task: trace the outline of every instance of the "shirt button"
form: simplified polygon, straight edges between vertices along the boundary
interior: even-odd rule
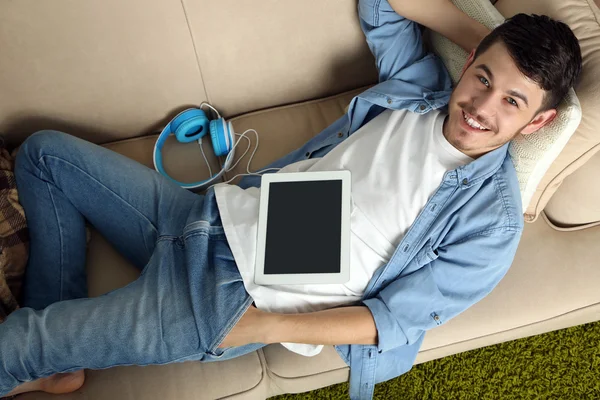
[[[390,98],[388,98],[387,101],[388,104],[392,104],[392,99]]]
[[[468,183],[468,179],[466,178],[464,179],[463,179],[462,183],[463,185],[467,185]]]
[[[425,105],[421,105],[420,107],[419,105],[419,110],[423,111],[427,108],[426,107]]]
[[[340,138],[342,138],[344,136],[342,132],[339,132],[337,136]]]

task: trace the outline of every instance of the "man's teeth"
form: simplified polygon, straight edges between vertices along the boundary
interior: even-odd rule
[[[486,130],[488,129],[484,127],[477,122],[473,119],[469,117],[465,116],[467,115],[463,113],[463,117],[467,124],[472,127],[475,128],[482,130]]]

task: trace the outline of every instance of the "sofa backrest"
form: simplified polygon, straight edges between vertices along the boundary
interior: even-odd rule
[[[28,135],[39,129],[55,129],[67,131],[96,143],[103,143],[157,132],[178,111],[207,100],[228,118],[251,111],[318,98],[375,83],[377,79],[376,67],[359,26],[355,0],[306,0],[299,2],[271,0],[252,1],[230,0],[124,0],[47,0],[0,1],[0,133],[4,133],[11,144],[18,144]],[[564,179],[587,161],[600,147],[600,12],[593,0],[498,0],[495,5],[506,18],[519,12],[546,14],[569,23],[580,40],[584,58],[583,78],[576,90],[584,112],[580,127],[543,179],[525,217],[531,220],[536,218]],[[584,189],[565,194],[562,204],[568,204],[568,198],[586,196]],[[600,212],[591,212],[589,218],[600,217]]]
[[[21,0],[0,2],[0,129],[11,142],[19,142],[38,129],[62,129],[99,143],[143,135],[155,131],[179,110],[207,100],[228,117],[259,109],[327,96],[376,82],[377,77],[375,65],[359,26],[355,1],[304,0],[300,2],[219,0],[157,0],[150,2],[139,0],[54,0],[48,1]]]

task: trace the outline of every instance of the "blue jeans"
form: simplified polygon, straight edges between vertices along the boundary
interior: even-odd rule
[[[217,347],[253,302],[246,291],[224,234],[213,191],[209,190],[204,197],[182,189],[153,170],[108,149],[60,132],[45,131],[34,134],[24,142],[17,155],[15,171],[20,200],[25,210],[31,241],[23,298],[24,307],[13,313],[0,326],[0,397],[22,383],[58,373],[85,369],[101,369],[123,365],[144,365],[191,361],[207,362],[234,358],[265,346],[261,343],[221,349]],[[121,253],[142,271],[140,277],[128,285],[95,298],[87,298],[85,265],[86,253],[85,224],[87,220]]]

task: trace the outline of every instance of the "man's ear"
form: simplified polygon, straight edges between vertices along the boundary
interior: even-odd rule
[[[535,132],[552,121],[556,117],[557,113],[557,109],[551,109],[538,113],[536,116],[531,122],[522,129],[520,133],[524,135],[530,134]]]
[[[477,49],[473,49],[470,54],[461,72],[460,76],[462,79],[462,77],[464,73],[472,63],[473,63],[476,50]]]

